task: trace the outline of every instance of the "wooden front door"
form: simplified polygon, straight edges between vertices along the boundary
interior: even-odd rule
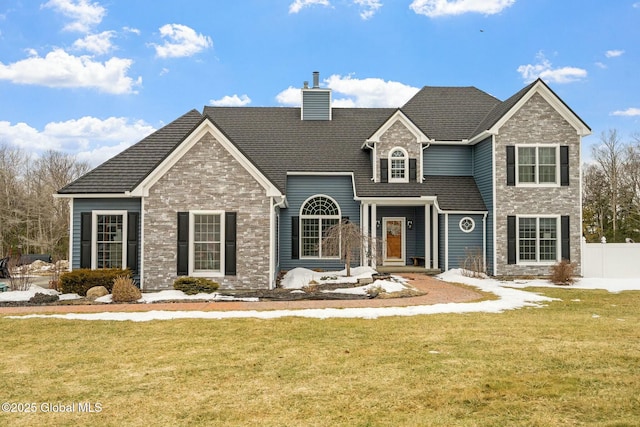
[[[384,218],[384,228],[383,232],[385,237],[385,250],[384,259],[385,263],[391,264],[400,263],[404,264],[404,218]]]

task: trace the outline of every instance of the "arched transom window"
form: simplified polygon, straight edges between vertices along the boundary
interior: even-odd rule
[[[389,182],[408,182],[407,163],[408,156],[406,151],[401,148],[395,148],[390,151],[389,158]]]
[[[300,222],[301,256],[311,258],[335,258],[339,257],[339,250],[336,250],[335,245],[329,245],[323,244],[323,239],[326,235],[327,230],[340,222],[340,209],[337,203],[331,198],[327,196],[319,195],[310,198],[302,205],[300,213]]]

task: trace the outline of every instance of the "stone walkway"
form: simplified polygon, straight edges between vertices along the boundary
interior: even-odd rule
[[[0,315],[43,313],[82,313],[105,312],[130,312],[160,310],[184,311],[188,310],[199,311],[260,310],[277,310],[337,308],[372,307],[396,307],[468,302],[482,298],[481,294],[470,289],[445,282],[432,277],[419,274],[403,273],[402,277],[409,279],[409,284],[414,287],[425,292],[425,295],[413,297],[384,299],[348,300],[315,300],[243,302],[239,301],[223,302],[182,302],[139,304],[98,304],[4,307],[0,307]]]

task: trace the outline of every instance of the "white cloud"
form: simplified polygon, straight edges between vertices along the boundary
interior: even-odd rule
[[[113,46],[110,39],[115,35],[115,31],[105,31],[98,34],[90,34],[81,39],[76,40],[73,45],[74,48],[78,50],[84,50],[94,54],[101,55],[105,54],[112,50]]]
[[[71,55],[61,49],[55,49],[44,57],[39,57],[33,50],[30,57],[11,64],[6,65],[0,62],[0,80],[8,80],[13,83],[39,85],[50,87],[61,87],[70,88],[74,87],[93,88],[105,93],[120,94],[135,93],[133,89],[134,85],[140,85],[142,81],[140,76],[135,82],[127,73],[133,61],[129,59],[125,59],[114,57],[104,62],[95,61],[89,56],[77,56]]]
[[[225,96],[218,100],[211,100],[210,104],[214,106],[221,106],[238,107],[245,106],[251,103],[251,99],[245,94],[239,96],[235,94],[231,96]]]
[[[78,159],[89,161],[91,165],[97,165],[153,132],[154,128],[142,120],[132,121],[123,117],[110,117],[104,120],[93,117],[88,116],[78,119],[74,119],[62,122],[52,122],[45,125],[43,130],[41,131],[25,123],[18,123],[14,125],[6,121],[0,121],[0,142],[37,153],[52,149],[77,154]]]
[[[121,29],[125,32],[133,33],[140,36],[141,32],[139,29],[135,28],[133,28],[125,26]]]
[[[632,7],[635,8],[640,8],[640,2],[637,2],[633,4]]]
[[[308,7],[315,5],[330,6],[330,2],[327,0],[296,0],[290,4],[289,9],[289,13],[291,14],[300,12],[303,8]]]
[[[538,63],[536,64],[521,65],[516,69],[522,76],[526,83],[530,83],[539,77],[547,82],[562,83],[569,83],[581,80],[587,77],[587,71],[583,69],[575,67],[569,67],[553,68],[551,62],[545,58],[544,54],[540,53],[537,55]]]
[[[301,89],[290,86],[276,95],[276,100],[279,104],[289,106],[299,106],[301,102]]]
[[[419,89],[402,83],[375,78],[356,79],[351,76],[333,75],[324,80],[325,86],[332,89],[333,107],[399,107],[405,104]],[[277,102],[283,105],[296,106],[300,105],[301,99],[300,88],[289,87],[276,96]]]
[[[596,66],[602,69],[606,69],[608,68],[606,64],[603,63],[598,61],[598,62],[595,63]]]
[[[333,75],[325,80],[328,87],[334,91],[351,99],[356,107],[399,107],[406,103],[419,89],[399,82],[389,81],[385,81],[379,78],[372,78],[358,79],[347,76]]]
[[[362,12],[361,10],[360,16],[362,19],[367,20],[371,18],[383,5],[379,0],[354,0],[354,4],[361,6]]]
[[[608,58],[618,57],[624,54],[625,51],[623,50],[609,50],[605,52],[605,56]]]
[[[106,9],[97,2],[90,3],[86,0],[50,0],[41,6],[51,8],[72,20],[72,22],[63,28],[69,31],[88,32],[100,23],[106,13]]]
[[[499,13],[514,4],[516,0],[415,0],[410,4],[410,8],[417,14],[424,15],[430,17],[435,17],[451,15],[459,15],[467,13],[479,13],[487,15],[491,15]]]
[[[157,56],[163,58],[170,58],[191,56],[213,45],[211,38],[197,33],[191,28],[187,26],[179,24],[167,24],[159,28],[161,37],[165,40],[163,45],[152,45],[155,47]]]
[[[627,116],[631,117],[636,116],[640,116],[640,108],[629,108],[625,110],[620,110],[612,112],[611,115],[618,116]]]

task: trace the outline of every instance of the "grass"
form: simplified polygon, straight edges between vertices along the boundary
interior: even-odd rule
[[[640,292],[609,293],[602,291],[545,288],[534,290],[559,299],[546,307],[517,310],[498,314],[453,314],[367,320],[356,319],[200,320],[153,321],[144,323],[42,319],[18,320],[0,318],[2,341],[0,364],[0,401],[69,404],[80,402],[101,403],[101,413],[0,413],[0,425],[22,426],[71,425],[147,426],[155,425],[366,426],[638,426],[640,410],[640,310]]]

